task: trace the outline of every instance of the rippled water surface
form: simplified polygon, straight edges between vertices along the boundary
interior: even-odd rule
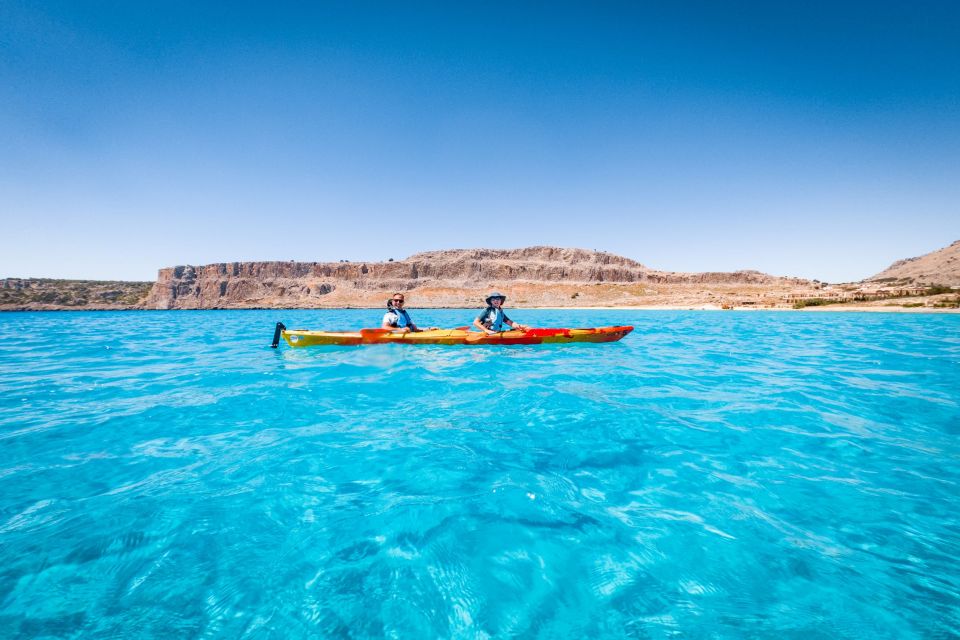
[[[565,346],[268,348],[276,319],[291,327],[333,329],[377,325],[376,311],[49,313],[0,313],[0,637],[182,637],[623,638],[949,638],[960,632],[960,316],[838,313],[517,311],[518,321],[547,326],[636,325],[636,331],[618,344]],[[455,326],[471,321],[471,311],[413,311],[419,323]]]

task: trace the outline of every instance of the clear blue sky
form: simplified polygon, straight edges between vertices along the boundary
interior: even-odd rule
[[[0,0],[0,276],[153,279],[158,267],[240,260],[386,260],[429,249],[553,245],[612,251],[660,269],[680,271],[755,269],[831,281],[859,280],[899,259],[932,251],[960,237],[960,2],[691,2],[475,3],[22,1]]]

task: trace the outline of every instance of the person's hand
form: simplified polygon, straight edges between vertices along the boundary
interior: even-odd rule
[[[497,332],[490,329],[485,329],[485,333],[488,335],[496,335],[497,333]]]

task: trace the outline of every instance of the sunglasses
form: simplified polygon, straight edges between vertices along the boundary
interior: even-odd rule
[[[404,302],[404,299],[400,298],[395,298],[391,301],[396,302],[400,302],[400,303]]]

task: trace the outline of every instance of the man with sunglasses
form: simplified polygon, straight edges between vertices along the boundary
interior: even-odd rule
[[[389,329],[402,333],[425,331],[416,326],[412,321],[408,313],[404,308],[405,300],[404,294],[400,293],[394,293],[391,299],[387,302],[388,312],[383,316],[382,328]],[[425,330],[436,330],[438,327],[431,327]]]

